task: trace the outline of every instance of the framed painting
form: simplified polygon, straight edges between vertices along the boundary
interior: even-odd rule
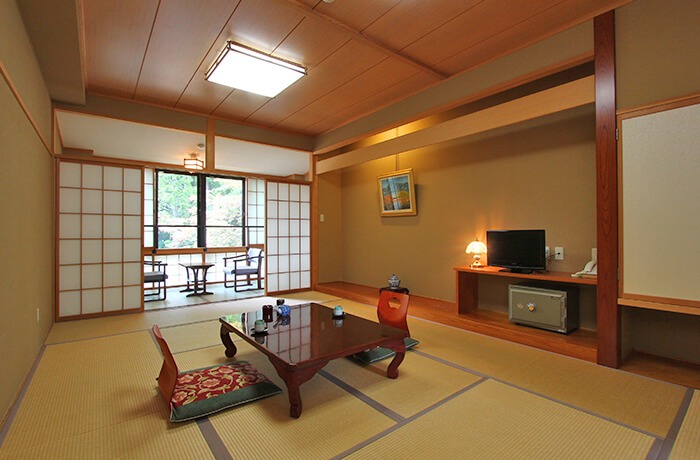
[[[381,216],[407,216],[416,215],[416,211],[415,193],[412,169],[407,169],[378,176]]]

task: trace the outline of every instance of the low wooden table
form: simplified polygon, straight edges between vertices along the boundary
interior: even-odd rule
[[[192,292],[187,297],[203,295],[210,295],[213,293],[206,290],[206,278],[208,269],[214,266],[214,263],[180,263],[179,265],[185,267],[188,273],[187,280],[187,288],[179,292]],[[190,288],[190,284],[189,271],[192,270],[194,281],[193,288]],[[199,275],[200,269],[202,273],[201,277],[202,289],[199,291],[199,283],[200,279]]]
[[[310,379],[332,359],[344,357],[379,346],[393,350],[396,354],[387,369],[387,377],[393,379],[398,378],[398,368],[404,358],[406,349],[404,339],[409,334],[405,331],[346,313],[342,319],[333,317],[333,309],[319,304],[311,303],[291,307],[291,314],[286,317],[276,316],[276,320],[267,324],[267,333],[257,334],[253,332],[255,319],[262,319],[262,310],[225,316],[219,319],[221,324],[220,333],[226,356],[230,358],[236,355],[237,349],[229,334],[234,333],[266,355],[287,387],[290,405],[290,417],[297,418],[301,415],[302,409],[300,386]]]

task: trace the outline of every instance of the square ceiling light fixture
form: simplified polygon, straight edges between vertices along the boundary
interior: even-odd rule
[[[302,66],[261,53],[245,46],[228,41],[224,49],[206,73],[205,78],[209,81],[268,97],[274,97],[293,83],[306,74],[306,69]]]

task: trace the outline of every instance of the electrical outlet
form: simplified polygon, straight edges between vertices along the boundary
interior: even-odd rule
[[[38,307],[36,310],[36,323],[39,324],[40,320],[40,310]]]
[[[592,248],[591,259],[594,263],[597,263],[597,248]]]
[[[564,260],[564,247],[555,247],[555,260]]]
[[[320,222],[325,222],[325,216],[324,214],[320,214]]]
[[[550,256],[550,248],[551,247],[547,246],[545,248],[545,256],[547,260]]]

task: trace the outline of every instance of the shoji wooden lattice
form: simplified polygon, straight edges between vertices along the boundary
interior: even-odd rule
[[[143,173],[141,168],[136,168],[67,161],[60,161],[58,183],[58,256],[57,285],[58,289],[56,318],[60,319],[118,313],[122,311],[143,309],[142,286],[142,234]]]
[[[311,209],[309,185],[267,181],[266,209],[267,223],[266,227],[267,235],[266,241],[267,261],[267,294],[304,289],[309,289],[311,285],[311,246],[310,221]]]

